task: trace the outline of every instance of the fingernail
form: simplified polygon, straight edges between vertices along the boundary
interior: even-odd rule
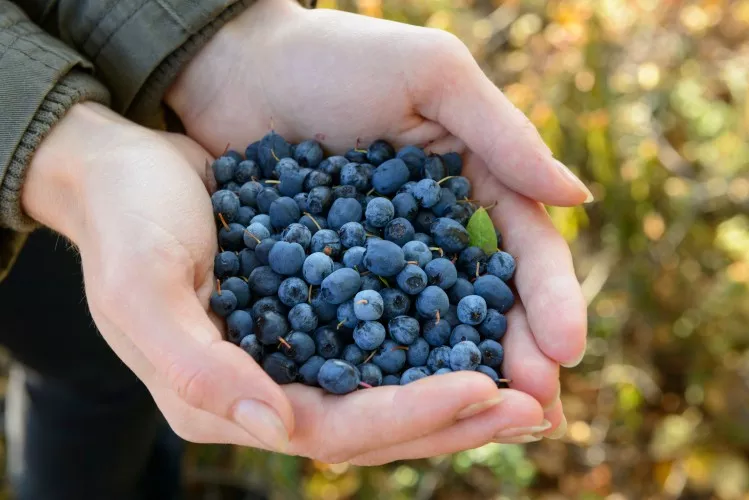
[[[494,442],[504,444],[523,444],[540,441],[542,438],[538,436],[528,435],[517,436],[504,438],[498,438],[493,440]]]
[[[560,365],[566,368],[573,368],[577,366],[581,363],[584,358],[585,354],[584,350],[579,356],[579,357],[572,361],[567,363],[560,363]]]
[[[456,419],[459,420],[465,419],[476,415],[482,412],[499,404],[503,399],[502,397],[498,397],[482,402],[473,404],[468,406],[462,410],[456,415]]]
[[[537,426],[514,428],[506,429],[496,434],[493,439],[498,440],[505,438],[511,438],[535,434],[548,430],[551,426],[551,422],[545,419],[541,425]]]
[[[590,203],[594,201],[594,196],[588,188],[568,167],[558,160],[554,159],[555,164],[557,167],[565,176],[570,181],[577,187],[587,195],[584,203]]]
[[[566,434],[567,430],[567,421],[565,416],[563,414],[562,420],[559,426],[551,433],[546,437],[556,440],[562,438]]]
[[[281,452],[285,451],[289,443],[289,438],[288,433],[283,423],[277,413],[266,404],[256,400],[245,400],[237,403],[234,414],[234,420],[251,435],[266,446],[271,450]]]

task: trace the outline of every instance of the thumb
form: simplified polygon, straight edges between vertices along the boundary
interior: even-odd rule
[[[441,51],[445,55],[434,70],[429,70],[435,77],[425,79],[426,84],[411,86],[419,95],[414,96],[420,113],[424,116],[443,125],[449,132],[460,139],[485,161],[490,170],[503,184],[528,197],[549,205],[568,206],[593,201],[593,196],[585,185],[564,165],[554,158],[529,119],[507,99],[504,95],[485,75],[463,44],[453,37],[446,37],[449,50]]]
[[[192,407],[203,410],[234,422],[246,430],[251,436],[271,450],[282,451],[287,447],[294,425],[292,406],[283,391],[250,356],[238,347],[222,339],[219,331],[211,321],[191,286],[174,285],[185,282],[174,275],[179,273],[160,266],[152,266],[147,279],[134,287],[131,282],[121,289],[129,291],[117,297],[118,323],[124,324],[122,329],[153,366],[157,374],[178,397]]]

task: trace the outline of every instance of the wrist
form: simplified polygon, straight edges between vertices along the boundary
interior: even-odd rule
[[[94,102],[84,102],[73,105],[61,120],[55,124],[36,150],[28,167],[21,194],[21,206],[24,212],[40,223],[64,235],[78,245],[82,236],[85,219],[85,186],[86,164],[92,160],[97,150],[106,145],[118,128],[123,128],[124,120],[107,108]]]
[[[306,11],[296,0],[257,0],[241,14],[223,26],[179,73],[164,95],[164,102],[185,122],[189,122],[203,113],[226,87],[227,83],[242,76],[249,76],[263,69],[252,66],[252,62],[261,60],[260,53],[268,50],[272,44],[272,40],[280,35],[279,27],[293,22],[294,17]]]

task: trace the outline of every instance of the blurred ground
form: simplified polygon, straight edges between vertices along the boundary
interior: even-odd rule
[[[194,446],[189,449],[186,466],[193,499],[254,499],[248,489],[276,500],[400,499],[475,500],[496,499],[582,500],[689,499],[749,500],[749,154],[749,0],[508,0],[322,0],[319,4],[452,31],[468,44],[485,71],[535,123],[557,156],[583,178],[600,201],[583,209],[549,209],[554,221],[570,243],[589,305],[590,334],[587,355],[580,367],[562,373],[563,399],[570,430],[562,441],[545,441],[524,447],[493,445],[452,456],[365,469],[341,465],[329,466],[300,459],[226,447]]]

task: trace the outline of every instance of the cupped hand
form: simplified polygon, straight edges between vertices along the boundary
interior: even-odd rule
[[[87,299],[96,325],[113,350],[143,381],[173,429],[182,437],[192,442],[231,443],[296,454],[331,462],[353,459],[365,464],[435,454],[448,447],[479,446],[501,432],[543,422],[543,409],[532,397],[515,390],[499,390],[484,374],[464,373],[424,380],[407,386],[368,389],[343,397],[324,395],[321,390],[296,385],[281,387],[274,383],[249,355],[225,339],[207,313],[209,296],[214,286],[212,264],[216,249],[216,235],[210,199],[206,190],[208,153],[186,137],[153,132],[129,123],[97,104],[78,104],[56,125],[37,151],[29,169],[22,196],[23,208],[31,217],[67,236],[80,250]]]
[[[408,144],[426,145],[431,152],[460,151],[466,158],[465,175],[472,180],[474,197],[487,206],[497,202],[490,214],[502,231],[506,249],[517,258],[516,286],[522,302],[511,311],[504,373],[513,380],[511,387],[533,396],[545,409],[545,418],[552,424],[544,435],[558,437],[566,427],[559,399],[559,363],[573,367],[583,356],[586,333],[585,304],[574,271],[568,246],[553,227],[541,203],[569,206],[591,200],[590,191],[563,165],[555,160],[529,120],[486,78],[465,46],[449,33],[336,11],[301,9],[291,0],[260,0],[240,17],[225,26],[181,74],[167,95],[167,102],[181,118],[189,135],[214,154],[220,154],[228,144],[239,149],[268,132],[271,122],[276,131],[293,141],[316,137],[331,152],[340,153],[354,146],[358,139],[364,144],[380,137],[400,146]],[[463,448],[456,444],[448,445],[447,429],[432,450],[436,452]],[[423,456],[411,442],[395,450],[393,457],[407,449],[409,455]],[[388,459],[388,453],[370,456],[372,460]]]

